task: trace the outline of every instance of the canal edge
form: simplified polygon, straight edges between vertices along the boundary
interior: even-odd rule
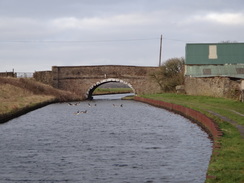
[[[216,151],[222,146],[219,142],[220,139],[223,134],[223,133],[219,127],[214,121],[214,120],[210,118],[204,114],[198,111],[194,110],[190,108],[175,104],[157,100],[151,99],[135,96],[133,100],[145,103],[158,107],[163,108],[171,112],[174,112],[183,116],[187,118],[193,122],[199,125],[209,136],[213,142],[213,145],[211,158],[211,160],[213,155],[217,155]],[[213,179],[217,178],[215,176],[206,174],[206,179]]]
[[[56,98],[55,100],[50,100],[39,103],[34,104],[36,105],[30,106],[26,106],[22,108],[15,110],[17,111],[12,111],[8,113],[0,114],[0,124],[6,123],[7,122],[11,120],[16,118],[35,110],[46,106],[50,104],[55,103],[57,102]]]

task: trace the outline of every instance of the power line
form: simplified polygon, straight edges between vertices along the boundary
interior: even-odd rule
[[[140,41],[157,40],[159,39],[157,38],[138,38],[136,39],[124,39],[108,40],[12,40],[0,41],[0,43],[96,43],[113,42],[125,42]]]
[[[170,38],[165,37],[167,38],[164,37],[163,39],[166,40],[180,42],[185,42],[183,43],[190,42],[192,41],[190,41],[183,40]]]
[[[157,40],[160,38],[134,38],[132,39],[126,39],[102,40],[3,40],[1,41],[0,39],[0,43],[39,43],[73,43],[98,43],[115,42],[127,42],[144,41]],[[190,41],[183,40],[170,38],[164,37],[163,37],[163,40],[175,41],[180,42],[192,42]]]

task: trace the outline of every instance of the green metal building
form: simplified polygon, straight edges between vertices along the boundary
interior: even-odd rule
[[[244,79],[244,43],[207,43],[203,44],[186,44],[186,64],[185,75],[193,77],[213,77],[218,76],[234,78],[239,78]]]

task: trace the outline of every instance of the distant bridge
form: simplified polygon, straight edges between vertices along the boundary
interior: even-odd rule
[[[49,84],[56,88],[73,92],[79,95],[81,95],[86,99],[92,99],[92,94],[96,88],[103,84],[110,82],[118,82],[123,83],[127,85],[132,89],[135,94],[139,94],[156,93],[160,91],[160,87],[155,81],[151,79],[150,74],[157,71],[159,67],[145,67],[133,66],[111,65],[102,65],[100,66],[53,66],[51,71],[42,71],[34,73],[34,78],[39,81]]]

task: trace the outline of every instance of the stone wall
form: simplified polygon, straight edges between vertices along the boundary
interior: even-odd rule
[[[0,72],[0,77],[17,77],[17,74],[13,72]]]
[[[96,87],[101,84],[112,82],[119,82],[127,84],[130,87],[138,94],[157,93],[161,92],[159,85],[155,81],[151,79],[150,74],[157,71],[158,67],[145,67],[133,66],[111,65],[103,65],[99,66],[61,66],[63,67],[53,66],[51,71],[45,71],[35,72],[33,77],[38,81],[51,85],[56,88],[73,92],[86,98],[89,96],[86,94],[91,92]]]
[[[52,71],[36,71],[33,75],[33,76],[35,79],[36,80],[45,84],[51,85],[52,87],[53,83],[53,76]]]
[[[219,77],[203,78],[189,77],[185,77],[185,88],[186,94],[191,95],[201,95],[206,96],[221,97],[235,99],[239,100],[241,96],[241,91],[240,86],[241,80],[231,80],[230,78],[226,77]]]
[[[158,69],[158,67],[146,67],[130,66],[110,65],[102,65],[100,66],[75,66],[73,67],[69,66],[65,67],[61,67],[53,66],[52,70],[55,76],[62,78],[75,78],[79,79],[84,78],[82,79],[89,78],[130,78],[133,76],[134,78],[139,77],[144,77],[150,72],[156,69]]]

